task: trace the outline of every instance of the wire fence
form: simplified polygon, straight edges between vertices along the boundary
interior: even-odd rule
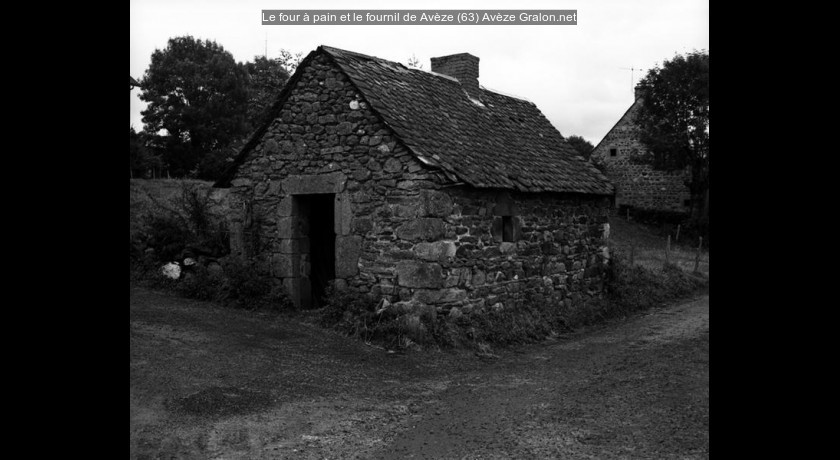
[[[610,240],[610,249],[614,256],[621,258],[631,264],[641,266],[653,270],[661,270],[665,264],[672,264],[687,272],[698,272],[709,276],[709,251],[704,246],[702,237],[697,237],[697,241],[686,241],[684,236],[681,241],[679,234],[681,226],[677,226],[676,233],[667,235],[661,243],[650,241],[644,243]]]

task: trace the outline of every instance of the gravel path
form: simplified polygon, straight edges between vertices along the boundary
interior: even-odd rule
[[[183,300],[140,288],[131,289],[131,458],[554,458],[708,458],[709,370],[709,296],[585,332],[513,350],[494,350],[501,358],[488,361],[466,353],[423,353],[392,354],[293,320],[224,309],[211,304]]]

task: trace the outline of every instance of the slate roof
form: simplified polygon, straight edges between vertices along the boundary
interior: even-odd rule
[[[395,133],[405,146],[423,162],[441,168],[449,177],[479,188],[497,188],[531,192],[569,192],[604,195],[610,195],[615,192],[609,180],[590,163],[578,155],[534,104],[528,101],[500,94],[480,88],[480,105],[471,99],[455,78],[406,67],[402,64],[331,47],[321,46],[301,62],[300,69],[315,53],[326,53],[346,74],[372,108]],[[241,162],[265,130],[264,125],[243,148],[235,163]],[[284,90],[275,106],[279,110],[288,92]],[[216,185],[230,181],[235,166]],[[294,85],[300,72],[296,72],[285,89]]]

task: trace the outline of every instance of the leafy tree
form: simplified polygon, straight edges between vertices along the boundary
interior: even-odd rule
[[[162,166],[161,158],[151,149],[146,146],[144,133],[138,133],[130,126],[130,178],[141,177],[145,177],[150,171],[159,170]]]
[[[572,135],[566,139],[569,144],[578,152],[578,154],[587,159],[589,158],[591,154],[594,149],[594,145],[585,139],[581,136],[576,135]]]
[[[271,106],[291,75],[282,59],[268,59],[263,56],[256,56],[253,62],[245,62],[245,68],[249,76],[248,91],[248,103],[247,118],[249,122],[249,132],[262,124],[268,114],[268,110]]]
[[[216,179],[224,172],[243,145],[252,131],[267,121],[270,115],[269,110],[275,101],[302,59],[302,53],[294,54],[287,50],[281,48],[279,58],[269,59],[264,56],[255,56],[253,62],[246,62],[243,66],[248,75],[248,106],[246,115],[247,127],[243,136],[227,145],[209,152],[200,164],[194,176]]]
[[[650,70],[640,83],[643,99],[636,121],[640,130],[640,141],[647,147],[648,153],[640,159],[658,169],[676,169],[691,168],[691,178],[688,184],[692,197],[692,217],[697,223],[708,222],[709,159],[709,54],[704,50],[677,56]]]
[[[280,49],[280,55],[277,59],[280,63],[283,69],[290,75],[294,73],[297,67],[303,59],[303,53],[299,52],[294,54],[289,51],[285,49]]]
[[[190,36],[170,38],[166,49],[154,51],[152,61],[143,78],[140,99],[150,103],[142,113],[146,131],[159,136],[164,148],[164,159],[173,175],[183,176],[195,171],[207,153],[224,148],[247,131],[248,79],[244,66],[237,64],[231,54],[215,42],[197,40]]]

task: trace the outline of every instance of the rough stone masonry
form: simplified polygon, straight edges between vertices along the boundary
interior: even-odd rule
[[[297,197],[310,194],[334,195],[335,286],[370,294],[376,301],[385,298],[408,311],[430,311],[450,315],[516,307],[526,292],[562,307],[602,292],[604,229],[610,204],[610,197],[570,193],[534,193],[495,189],[479,189],[454,181],[440,170],[420,162],[370,106],[357,87],[328,56],[321,53],[297,70],[301,74],[278,113],[231,180],[231,247],[234,254],[254,259],[263,273],[281,283],[298,306],[309,306],[312,270],[306,215],[317,210],[303,210]]]
[[[689,170],[669,171],[655,170],[651,165],[634,162],[633,157],[644,154],[647,148],[639,141],[638,127],[635,123],[635,117],[639,110],[642,102],[640,91],[637,87],[636,101],[609,132],[593,151],[592,160],[605,165],[607,174],[616,187],[615,205],[632,207],[646,210],[665,211],[683,213],[689,212],[691,195],[686,183],[690,178]]]

